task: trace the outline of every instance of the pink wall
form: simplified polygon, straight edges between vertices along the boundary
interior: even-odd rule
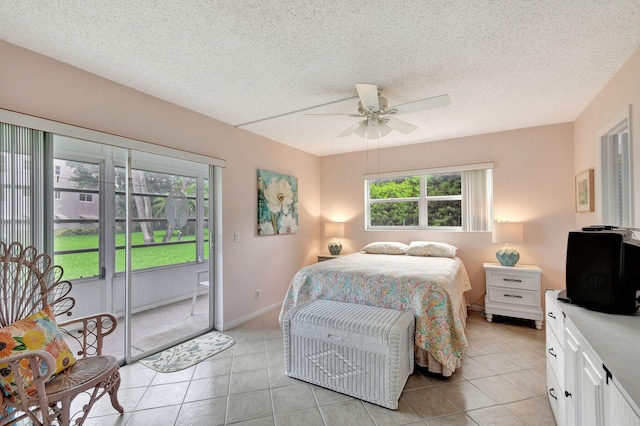
[[[319,252],[320,174],[319,158],[152,97],[49,58],[0,41],[0,55],[3,59],[0,71],[0,108],[191,152],[225,159],[228,165],[223,171],[224,324],[236,323],[255,312],[281,302],[292,275],[304,264],[311,263]],[[257,168],[298,176],[299,187],[299,232],[294,235],[259,237],[256,232],[257,214]],[[240,232],[240,242],[233,243],[233,232]],[[261,299],[255,301],[254,292],[258,287],[261,291]]]
[[[536,264],[544,270],[542,288],[564,288],[564,268],[567,232],[579,226],[598,222],[594,214],[575,214],[574,209],[574,176],[576,172],[595,166],[595,141],[597,130],[629,104],[640,100],[640,53],[636,53],[586,109],[575,122],[509,131],[382,150],[379,164],[374,151],[345,154],[319,158],[187,110],[10,44],[0,41],[0,53],[3,59],[0,71],[0,108],[6,109],[183,150],[225,159],[228,167],[223,171],[224,322],[228,324],[237,322],[280,301],[292,276],[300,266],[313,262],[317,253],[326,252],[328,240],[320,236],[320,227],[326,221],[347,221],[344,253],[355,251],[370,241],[391,240],[397,241],[426,240],[445,241],[457,246],[472,280],[471,302],[480,301],[485,289],[482,262],[495,260],[494,254],[498,247],[487,232],[462,233],[416,231],[364,232],[363,173],[402,170],[494,161],[494,205],[497,219],[525,222],[525,241],[520,247],[521,263]],[[300,231],[294,236],[257,237],[256,232],[256,171],[258,167],[298,176],[300,191]],[[640,171],[640,150],[635,149],[635,169]],[[260,288],[263,297],[257,301],[253,298],[255,288]],[[233,232],[240,232],[240,242],[233,243]],[[635,188],[640,188],[640,173],[636,172]],[[636,107],[634,123],[640,113]]]
[[[322,221],[346,220],[345,236],[342,240],[344,253],[356,251],[371,241],[397,241],[408,243],[413,240],[426,240],[447,242],[459,248],[458,254],[465,264],[471,279],[473,289],[469,294],[470,303],[481,302],[485,289],[483,262],[496,262],[495,253],[501,245],[491,243],[491,232],[379,231],[364,231],[364,216],[363,174],[370,173],[406,170],[474,163],[494,162],[494,206],[496,219],[524,222],[525,242],[517,247],[521,254],[521,264],[536,264],[543,269],[542,288],[564,288],[564,270],[567,232],[574,228],[573,151],[573,123],[565,123],[406,146],[381,150],[379,164],[374,151],[353,153],[321,157],[321,179]],[[328,239],[323,238],[322,246],[325,253]]]
[[[586,169],[593,168],[598,172],[597,144],[600,133],[609,122],[620,113],[632,104],[632,116],[631,121],[633,152],[634,159],[633,163],[635,196],[635,227],[640,226],[640,150],[637,145],[640,136],[637,132],[637,126],[640,122],[640,48],[631,57],[574,122],[575,150],[574,170],[576,174]],[[593,213],[576,213],[576,223],[577,227],[601,223],[597,211]],[[600,185],[596,178],[595,187],[595,197],[596,206],[600,199]]]

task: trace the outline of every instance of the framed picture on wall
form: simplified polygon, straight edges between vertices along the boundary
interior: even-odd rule
[[[576,212],[594,212],[594,169],[589,169],[578,174],[575,179],[576,203]]]
[[[298,228],[298,181],[296,177],[260,169],[258,169],[257,177],[258,179],[258,235],[296,234]]]

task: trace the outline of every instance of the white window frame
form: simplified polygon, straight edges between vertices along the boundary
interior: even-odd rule
[[[490,169],[494,169],[494,162],[481,163],[425,169],[371,174],[364,175],[365,211],[365,231],[390,230],[425,230],[448,231],[464,231],[463,226],[448,227],[442,226],[432,226],[427,223],[428,219],[428,202],[433,201],[460,200],[464,209],[463,193],[464,189],[463,187],[460,195],[446,196],[426,196],[426,183],[428,175],[442,174],[461,173],[465,171]],[[372,226],[370,206],[374,204],[385,203],[391,203],[394,202],[418,202],[419,220],[418,226]],[[394,178],[413,177],[418,175],[420,179],[420,197],[384,199],[379,199],[373,200],[369,198],[369,184],[371,180],[390,178]],[[489,189],[489,196],[492,196],[492,189]],[[488,214],[493,214],[490,207]]]
[[[79,193],[79,201],[85,203],[93,203],[93,194],[83,193]]]
[[[632,109],[630,104],[626,109],[617,115],[599,131],[597,144],[598,152],[598,165],[596,175],[596,199],[598,223],[624,227],[635,227],[634,202],[633,168],[632,133],[631,123]]]

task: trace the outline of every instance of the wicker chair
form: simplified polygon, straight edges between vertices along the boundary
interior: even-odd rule
[[[0,425],[12,424],[27,418],[37,425],[49,425],[53,422],[62,425],[69,425],[73,419],[77,426],[83,423],[95,402],[107,393],[110,397],[112,406],[122,414],[124,410],[116,398],[120,383],[119,365],[115,357],[102,354],[103,338],[114,331],[117,325],[117,319],[109,314],[98,314],[59,323],[59,327],[76,359],[76,363],[54,376],[56,361],[49,352],[42,350],[33,350],[0,359],[0,363],[8,363],[8,367],[14,374],[19,396],[7,396],[1,390],[2,404]],[[51,258],[45,254],[38,254],[36,247],[30,246],[25,248],[19,243],[15,242],[7,246],[4,242],[0,242],[0,325],[4,327],[38,312],[49,306],[55,315],[71,315],[70,310],[75,304],[74,299],[67,296],[71,290],[71,282],[62,279],[63,268],[51,265]],[[30,369],[37,392],[33,395],[24,391],[19,370]],[[72,402],[80,393],[84,395],[77,412],[71,413]],[[0,373],[5,376],[11,373],[7,370]],[[40,368],[44,362],[48,368]]]

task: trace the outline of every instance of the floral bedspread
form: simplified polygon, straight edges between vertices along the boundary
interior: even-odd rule
[[[429,257],[402,255],[382,255],[355,253],[305,267],[294,276],[289,286],[280,314],[281,323],[287,311],[298,304],[313,299],[323,299],[388,308],[396,310],[412,312],[416,318],[415,344],[432,354],[435,359],[449,369],[455,370],[457,361],[462,358],[464,350],[468,345],[459,308],[463,302],[463,293],[471,289],[466,269],[459,258]]]

